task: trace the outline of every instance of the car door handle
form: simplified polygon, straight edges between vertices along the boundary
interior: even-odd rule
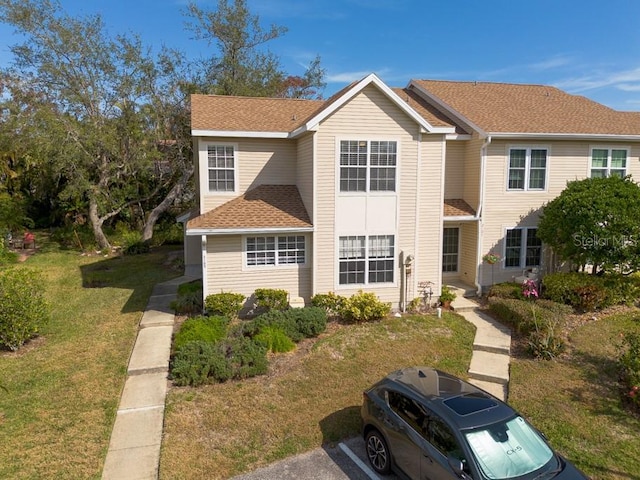
[[[423,453],[423,457],[427,460],[430,462],[428,463],[433,463],[433,459],[428,455],[429,454]]]

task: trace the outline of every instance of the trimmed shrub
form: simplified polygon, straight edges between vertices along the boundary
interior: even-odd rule
[[[640,278],[636,275],[626,275],[609,273],[601,276],[596,276],[584,273],[572,272],[560,272],[547,275],[543,279],[543,293],[544,297],[560,303],[568,304],[581,311],[592,311],[619,304],[632,305],[637,303],[640,296]]]
[[[327,317],[325,311],[318,307],[307,307],[298,309],[291,309],[284,311],[272,310],[261,315],[252,320],[243,322],[242,327],[243,334],[250,337],[254,337],[265,327],[274,327],[278,328],[284,332],[286,336],[296,343],[300,342],[304,337],[314,337],[326,330]]]
[[[244,295],[238,293],[226,292],[219,293],[213,294],[207,296],[204,303],[205,309],[209,315],[221,315],[233,319],[237,318],[243,306],[245,299]]]
[[[256,342],[266,347],[268,351],[275,353],[283,353],[291,351],[295,348],[295,344],[285,333],[282,329],[276,326],[270,325],[262,327],[254,338]]]
[[[192,341],[187,343],[177,352],[172,361],[171,374],[171,378],[176,385],[183,386],[199,386],[213,381],[224,382],[232,377],[232,369],[220,344],[203,341]]]
[[[196,341],[202,341],[214,343],[225,338],[229,321],[227,318],[219,316],[208,317],[204,316],[188,318],[181,326],[174,339],[174,349],[177,353],[188,343]]]
[[[327,323],[327,315],[324,309],[317,307],[307,307],[303,308],[290,309],[285,312],[286,316],[294,320],[297,330],[300,334],[307,338],[314,337],[325,331]]]
[[[318,294],[314,295],[311,299],[311,306],[318,307],[324,309],[326,313],[329,317],[334,317],[338,316],[340,312],[344,305],[346,298],[337,294],[333,292],[329,292],[325,294]]]
[[[252,320],[243,322],[242,327],[242,331],[245,336],[255,337],[263,327],[272,326],[279,328],[293,341],[297,343],[305,337],[299,331],[295,318],[288,314],[289,310],[285,312],[276,310],[272,310],[262,314]]]
[[[382,319],[390,313],[391,304],[382,302],[374,293],[361,291],[346,299],[340,311],[340,315],[345,321],[356,322],[364,322]]]
[[[243,379],[267,373],[268,367],[268,361],[266,355],[267,350],[265,346],[260,345],[251,339],[246,337],[241,337],[237,338],[228,338],[220,344],[231,368],[232,378]]]
[[[488,293],[488,297],[508,298],[515,299],[524,299],[523,290],[523,285],[515,282],[506,282],[492,285]]]
[[[289,309],[288,297],[288,293],[286,290],[278,289],[273,289],[261,288],[255,290],[254,294],[255,300],[255,307],[262,311],[278,310],[283,311]]]
[[[21,268],[14,268],[0,273],[0,347],[16,351],[28,340],[37,335],[40,330],[49,320],[49,308],[44,298],[42,277],[37,272]]]

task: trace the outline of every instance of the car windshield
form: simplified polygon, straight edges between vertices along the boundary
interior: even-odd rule
[[[539,469],[551,460],[553,453],[541,436],[521,417],[516,417],[505,423],[495,424],[485,428],[465,433],[466,438],[479,465],[486,477],[493,479],[506,479],[522,476]]]

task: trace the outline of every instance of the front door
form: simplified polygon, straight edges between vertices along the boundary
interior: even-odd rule
[[[443,249],[442,270],[444,274],[452,274],[458,272],[459,258],[459,227],[445,227],[443,230]]]

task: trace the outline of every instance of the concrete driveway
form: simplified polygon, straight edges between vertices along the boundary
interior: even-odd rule
[[[371,480],[383,480],[370,467],[365,455],[365,446],[362,438],[358,437],[343,442],[335,447],[320,448],[300,455],[288,458],[250,473],[235,477],[231,480]],[[391,475],[383,477],[384,480],[398,480],[398,476]]]

